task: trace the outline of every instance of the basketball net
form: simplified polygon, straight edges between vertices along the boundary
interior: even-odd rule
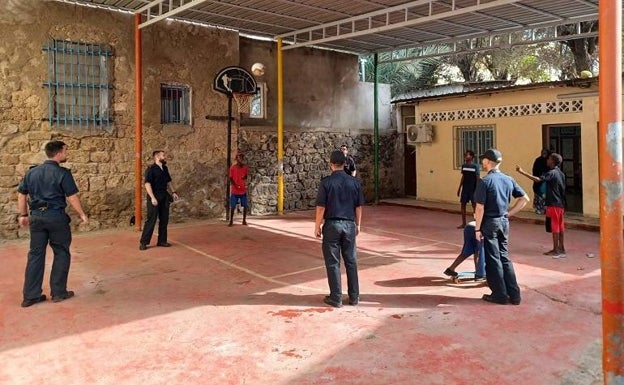
[[[251,101],[253,98],[254,94],[240,93],[235,93],[233,92],[232,94],[235,101],[236,101],[238,108],[238,112],[241,113],[249,114],[250,113]]]

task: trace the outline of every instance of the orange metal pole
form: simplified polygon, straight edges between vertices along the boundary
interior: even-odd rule
[[[142,222],[142,214],[141,210],[142,206],[142,50],[141,31],[139,27],[141,20],[141,16],[138,12],[135,16],[135,211],[135,226],[136,230],[140,231]]]
[[[600,73],[599,80],[599,156],[600,234],[602,270],[602,310],[603,332],[603,361],[604,385],[624,385],[624,273],[622,203],[622,99],[621,26],[622,8],[621,0],[599,0]]]

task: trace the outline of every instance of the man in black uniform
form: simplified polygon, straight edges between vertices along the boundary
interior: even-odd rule
[[[348,147],[346,144],[342,144],[344,145],[341,145],[340,149],[345,156],[346,158],[344,165],[344,171],[351,176],[355,177],[357,173],[355,162],[352,156],[348,155]]]
[[[359,301],[359,289],[356,250],[356,237],[360,230],[364,198],[359,181],[351,177],[344,172],[346,157],[343,152],[336,150],[331,153],[330,162],[331,175],[322,179],[318,192],[316,201],[315,236],[322,239],[322,249],[325,262],[330,291],[330,295],[324,298],[325,303],[334,307],[342,307],[342,296],[340,267],[341,253],[344,260],[347,277],[349,302],[350,305],[357,305]]]
[[[157,246],[166,247],[172,246],[167,241],[167,229],[169,218],[169,207],[172,199],[176,200],[180,199],[178,195],[171,185],[172,180],[166,165],[166,159],[165,152],[161,150],[155,150],[153,154],[154,163],[146,169],[145,178],[145,187],[147,194],[147,217],[140,240],[140,250],[146,250],[151,240],[157,219],[159,221]],[[171,189],[171,199],[167,189]]]
[[[500,172],[499,167],[502,160],[502,155],[497,149],[488,149],[481,157],[482,167],[487,173],[486,177],[482,178],[475,192],[476,209],[475,214],[477,239],[483,238],[484,243],[487,283],[493,293],[483,295],[482,299],[486,301],[501,304],[511,303],[518,306],[521,301],[520,289],[517,283],[513,265],[508,256],[509,218],[521,210],[530,200],[528,196],[515,180],[507,175]],[[518,198],[509,211],[507,210],[512,197]]]
[[[22,307],[27,307],[46,300],[46,296],[42,294],[42,285],[44,273],[46,248],[49,243],[53,251],[54,257],[50,278],[51,297],[54,302],[59,302],[74,296],[74,291],[67,291],[67,282],[71,259],[70,246],[72,238],[70,224],[70,218],[65,211],[67,200],[80,216],[83,224],[89,220],[82,208],[78,195],[78,189],[70,170],[59,166],[67,160],[67,147],[64,142],[56,140],[46,144],[45,151],[48,158],[44,163],[29,170],[24,177],[18,187],[18,224],[23,227],[30,226],[30,248],[26,267]],[[30,208],[27,201],[30,196]]]

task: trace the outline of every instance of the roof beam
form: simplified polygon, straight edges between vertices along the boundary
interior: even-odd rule
[[[404,4],[337,21],[295,31],[280,35],[276,37],[294,42],[290,45],[282,48],[284,50],[292,49],[305,46],[316,45],[332,41],[361,36],[439,20],[449,17],[481,11],[492,8],[515,3],[520,0],[496,0],[483,5],[479,0],[475,0],[475,5],[462,8],[457,8],[454,1],[450,10],[445,12],[433,13],[433,6],[438,0],[418,0]],[[429,15],[413,19],[408,18],[410,8],[429,4]],[[373,17],[385,16],[386,21],[385,25],[380,27],[372,27]],[[406,16],[399,22],[392,22],[390,15],[400,12]],[[359,22],[367,22],[368,28],[356,30],[355,25]],[[351,32],[341,34],[341,29],[348,28],[349,24]],[[313,38],[314,33],[323,37]],[[304,41],[297,41],[300,36]]]
[[[184,0],[155,0],[147,5],[142,7],[135,11],[135,13],[142,13],[147,10],[147,20],[139,25],[139,28],[143,28],[162,20],[172,17],[179,13],[192,8],[206,1],[207,0],[194,0],[187,2]],[[152,9],[158,7],[156,15],[152,15]],[[167,3],[167,11],[164,11],[163,7],[163,3]]]

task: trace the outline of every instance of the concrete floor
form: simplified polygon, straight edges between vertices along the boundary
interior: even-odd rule
[[[479,298],[489,290],[481,284],[452,285],[441,273],[460,252],[462,237],[457,214],[397,206],[378,205],[364,208],[363,232],[358,238],[361,304],[335,309],[321,303],[328,290],[319,241],[313,237],[313,211],[297,212],[278,217],[249,217],[250,226],[227,227],[223,221],[190,222],[170,225],[171,248],[150,247],[147,251],[138,251],[139,234],[130,229],[75,234],[69,288],[77,293],[75,298],[56,304],[49,301],[25,309],[20,307],[23,272],[28,247],[27,240],[0,244],[3,265],[0,281],[0,384],[152,384],[532,384],[601,384],[601,343],[599,233],[572,229],[566,235],[568,258],[557,260],[542,255],[550,246],[550,236],[537,224],[512,222],[510,249],[524,297],[521,306],[489,304]],[[459,270],[472,270],[468,260]],[[50,294],[47,281],[43,292]],[[46,281],[51,261],[48,257]]]

